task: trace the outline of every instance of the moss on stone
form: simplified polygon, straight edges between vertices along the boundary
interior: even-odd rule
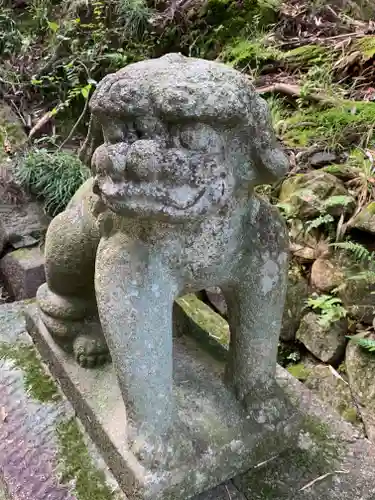
[[[34,346],[29,344],[19,342],[13,344],[2,342],[0,344],[0,359],[4,359],[13,362],[15,366],[24,372],[24,383],[27,391],[33,399],[43,402],[51,402],[60,400],[61,396],[53,379],[46,373],[41,360]]]
[[[109,500],[114,499],[114,494],[107,484],[104,472],[96,468],[92,461],[81,431],[79,428],[76,420],[73,418],[69,420],[61,422],[57,425],[56,430],[58,440],[59,452],[58,460],[61,473],[61,482],[66,483],[73,481],[74,485],[74,493],[77,500]]]
[[[229,326],[225,319],[215,312],[206,304],[201,301],[194,294],[190,294],[182,297],[176,301],[182,308],[187,315],[203,330],[209,333],[211,337],[212,337],[221,344],[225,346],[229,345]]]
[[[347,421],[354,424],[355,423],[359,422],[360,420],[357,409],[353,406],[346,409],[341,413],[342,417]]]
[[[330,59],[330,50],[323,46],[311,44],[298,47],[284,53],[282,59],[290,64],[301,66],[311,66],[317,64],[327,63]]]
[[[287,371],[293,376],[302,382],[306,380],[310,374],[311,370],[305,367],[306,366],[302,363],[298,363],[296,364],[290,365],[287,367]]]

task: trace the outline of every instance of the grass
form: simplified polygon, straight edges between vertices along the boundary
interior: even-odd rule
[[[15,178],[22,186],[36,196],[44,200],[46,212],[53,216],[64,210],[69,201],[76,191],[89,176],[89,171],[80,161],[76,156],[65,152],[56,151],[52,153],[44,149],[30,151],[18,164],[16,168]]]

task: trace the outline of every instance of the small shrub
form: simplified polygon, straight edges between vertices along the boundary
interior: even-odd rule
[[[44,199],[46,212],[53,216],[64,210],[67,204],[73,195],[80,186],[90,175],[89,170],[80,161],[75,155],[64,152],[50,152],[45,149],[31,151],[18,163],[15,176],[18,182],[26,189],[36,196]]]

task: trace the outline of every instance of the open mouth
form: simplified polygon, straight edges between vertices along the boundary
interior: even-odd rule
[[[137,206],[142,212],[145,208],[154,211],[163,211],[163,208],[171,208],[180,211],[188,210],[197,204],[204,195],[207,187],[195,188],[184,185],[178,187],[166,186],[161,184],[149,183],[144,182],[140,183],[127,182],[115,183],[111,180],[107,180],[103,182],[97,181],[97,192],[108,206],[115,208],[128,208],[133,211]]]

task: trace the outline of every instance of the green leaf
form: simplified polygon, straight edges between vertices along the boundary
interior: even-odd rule
[[[81,89],[81,93],[85,99],[88,99],[92,86],[93,85],[89,84],[82,88]]]
[[[50,21],[48,21],[48,25],[51,30],[55,33],[58,31],[60,26],[56,22]]]

